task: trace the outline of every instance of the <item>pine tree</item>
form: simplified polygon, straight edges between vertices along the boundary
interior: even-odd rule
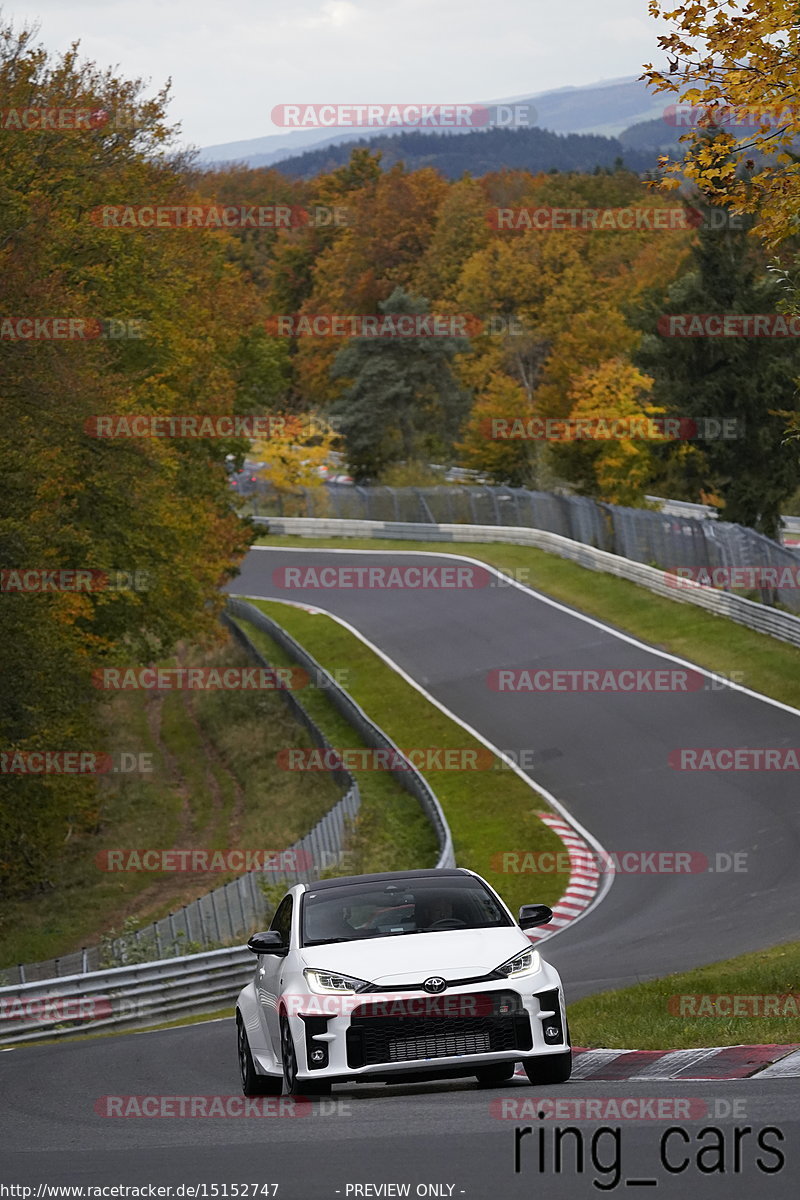
[[[796,380],[800,374],[800,352],[793,338],[724,336],[665,336],[651,331],[659,324],[653,311],[649,330],[634,357],[636,364],[654,378],[651,401],[677,417],[735,420],[737,437],[702,440],[696,444],[702,455],[702,490],[724,500],[723,519],[751,527],[773,538],[778,535],[781,504],[800,484],[800,462],[796,449],[786,442],[787,413],[798,409]],[[721,207],[706,206],[687,272],[670,287],[662,314],[773,314],[781,297],[779,284],[766,268],[762,254],[749,233],[753,218],[733,218]]]
[[[349,469],[357,480],[378,477],[385,466],[401,461],[437,461],[451,456],[453,442],[468,408],[469,396],[455,380],[451,366],[455,356],[470,349],[469,339],[447,336],[364,337],[354,338],[338,352],[332,370],[333,377],[353,380],[332,409],[337,429],[345,437]],[[427,300],[412,296],[399,287],[378,307],[384,315],[425,314],[429,312]]]

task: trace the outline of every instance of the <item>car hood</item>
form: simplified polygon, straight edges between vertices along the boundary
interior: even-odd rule
[[[517,926],[498,929],[462,930],[388,936],[302,948],[301,953],[306,967],[334,970],[383,986],[419,983],[432,976],[438,975],[448,981],[486,975],[515,954],[531,948],[531,942]]]

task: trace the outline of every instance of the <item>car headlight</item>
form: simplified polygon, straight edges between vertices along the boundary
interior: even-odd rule
[[[538,951],[531,949],[519,953],[496,968],[496,972],[507,977],[515,977],[534,973],[540,970],[540,957]]]
[[[304,975],[311,991],[322,994],[350,994],[363,991],[371,986],[369,982],[337,972],[333,972],[316,969],[304,969]]]

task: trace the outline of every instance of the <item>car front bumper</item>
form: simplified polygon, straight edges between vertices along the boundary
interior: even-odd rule
[[[328,1079],[388,1078],[415,1075],[472,1074],[481,1067],[566,1052],[569,1048],[563,992],[557,973],[544,963],[541,969],[528,977],[455,987],[434,998],[420,990],[363,993],[347,997],[346,1007],[339,996],[309,996],[286,1011],[296,1051],[299,1080]]]

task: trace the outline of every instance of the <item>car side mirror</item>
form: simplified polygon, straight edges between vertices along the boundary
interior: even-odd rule
[[[552,909],[548,906],[543,904],[530,904],[521,906],[519,910],[519,918],[518,923],[523,930],[535,927],[549,922],[553,915]]]
[[[288,945],[284,942],[280,933],[275,930],[253,934],[247,942],[248,949],[257,954],[284,954],[288,952]]]

